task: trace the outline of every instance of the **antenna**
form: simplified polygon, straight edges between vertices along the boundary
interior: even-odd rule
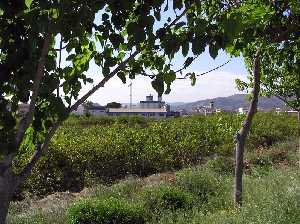
[[[132,82],[127,86],[130,87],[130,109],[132,109]]]

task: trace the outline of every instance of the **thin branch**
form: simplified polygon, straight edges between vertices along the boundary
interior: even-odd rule
[[[67,48],[67,45],[65,46],[62,47],[62,46],[59,48],[55,48],[52,50],[59,51],[60,51]]]
[[[187,12],[188,10],[188,8],[185,8],[185,9],[180,15],[176,16],[177,17],[173,20],[174,21],[170,23],[166,28],[169,28],[176,24]]]
[[[174,72],[177,73],[181,72],[193,63],[200,55],[197,55],[197,56],[193,58],[191,62],[188,66],[184,65],[181,69],[179,69],[176,71]]]
[[[62,48],[63,41],[63,38],[61,34],[60,47],[59,53],[59,57],[58,68],[60,73],[61,67],[62,53],[63,46]],[[59,97],[59,91],[60,85],[58,82],[57,93],[57,97]]]
[[[126,66],[127,63],[140,53],[139,49],[138,51],[137,49],[133,54],[124,61],[119,64],[116,69],[106,76],[96,85],[82,97],[73,104],[69,109],[69,113],[77,109],[78,106],[83,103],[94,93],[101,87],[104,87],[105,83],[109,80],[115,75],[122,69]]]
[[[239,132],[240,136],[246,136],[248,133],[252,120],[253,116],[256,112],[257,111],[257,107],[260,89],[260,49],[258,49],[256,53],[253,65],[253,70],[254,86],[252,91],[252,95],[253,95],[245,121],[243,124],[243,126]]]
[[[43,154],[44,153],[48,150],[49,144],[56,131],[63,121],[61,120],[59,120],[50,130],[46,136],[44,143],[42,145],[39,143],[35,151],[27,164],[23,169],[17,176],[17,185],[20,185],[28,176],[31,172],[35,165]]]
[[[21,143],[23,139],[24,135],[26,131],[33,119],[35,108],[35,104],[37,99],[41,81],[43,77],[44,72],[44,68],[46,61],[46,56],[48,55],[50,42],[52,35],[48,34],[46,34],[44,41],[43,46],[38,64],[33,84],[32,95],[30,101],[29,110],[25,117],[20,123],[16,139],[16,143],[18,147]]]
[[[275,93],[271,95],[273,95],[277,98],[282,101],[289,107],[297,111],[298,110],[300,109],[296,108],[292,105],[290,103],[287,99],[286,97],[282,97],[280,94],[279,95],[275,89],[273,90],[270,89],[267,84],[265,84],[262,80],[261,82],[263,85],[267,90],[267,91]]]

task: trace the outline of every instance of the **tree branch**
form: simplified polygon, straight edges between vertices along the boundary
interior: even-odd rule
[[[273,90],[270,89],[267,84],[265,84],[262,80],[261,82],[263,85],[267,90],[268,91],[272,93],[272,95],[273,95],[278,98],[278,99],[282,101],[289,107],[297,111],[300,109],[298,108],[296,108],[292,105],[290,103],[286,97],[282,97],[281,95],[277,93],[275,89]]]
[[[11,167],[13,156],[13,154],[9,154],[5,156],[4,159],[3,158],[0,162],[0,174],[2,174],[10,167]]]
[[[253,66],[253,70],[254,86],[252,92],[252,97],[248,112],[244,124],[243,122],[243,127],[240,129],[239,134],[244,137],[245,136],[248,134],[253,117],[257,110],[257,107],[260,89],[260,49],[258,49],[255,56]]]
[[[46,34],[44,41],[43,46],[38,64],[33,84],[32,95],[30,101],[29,110],[26,115],[24,119],[20,122],[20,126],[19,126],[16,138],[16,143],[17,147],[20,145],[23,139],[24,135],[26,131],[33,119],[35,109],[35,105],[38,95],[40,84],[43,77],[45,62],[46,64],[46,56],[48,55],[51,36],[50,34]]]
[[[59,127],[62,124],[63,120],[59,120],[50,130],[46,136],[43,144],[38,143],[37,147],[26,166],[23,169],[17,176],[17,186],[19,185],[28,177],[35,165],[43,154],[44,153],[48,150],[49,144],[56,131]]]

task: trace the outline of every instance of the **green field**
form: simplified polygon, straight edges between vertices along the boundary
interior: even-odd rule
[[[42,158],[37,167],[17,197],[22,197],[24,193],[36,195],[45,195],[59,191],[80,191],[92,181],[97,180],[107,184],[130,175],[145,176],[155,173],[167,171],[172,171],[204,163],[208,158],[220,155],[229,157],[233,157],[234,147],[234,135],[242,123],[243,117],[235,114],[223,114],[209,117],[198,116],[161,120],[149,120],[138,117],[121,117],[117,118],[103,117],[96,118],[72,117],[61,127],[51,143],[48,155]],[[276,143],[295,138],[297,134],[297,118],[284,114],[280,115],[260,113],[256,116],[248,139],[247,150],[250,152],[259,147],[266,147]],[[27,158],[21,157],[16,165],[21,166]],[[30,149],[27,154],[30,155]]]

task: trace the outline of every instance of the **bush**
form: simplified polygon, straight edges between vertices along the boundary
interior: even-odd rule
[[[73,205],[68,211],[69,221],[70,224],[145,224],[145,219],[143,215],[143,211],[140,206],[131,204],[128,202],[113,198],[110,198],[102,200],[90,200],[79,202]]]
[[[144,191],[144,195],[145,205],[148,209],[158,211],[162,209],[171,209],[169,210],[185,209],[190,208],[192,204],[193,196],[189,193],[177,187],[170,186],[166,185],[160,185],[162,186],[150,187]]]
[[[206,162],[206,167],[210,169],[215,172],[222,174],[233,174],[234,172],[234,161],[230,158],[222,156],[218,156],[218,157],[208,160],[207,164]]]
[[[296,154],[297,146],[293,141],[287,141],[289,142],[280,143],[275,145],[271,147],[260,147],[253,152],[248,153],[246,158],[250,164],[251,164],[262,167],[272,166],[277,164],[290,165],[296,165],[298,161]]]
[[[220,179],[213,173],[209,170],[205,169],[201,169],[195,170],[191,169],[187,169],[180,172],[176,174],[177,178],[177,181],[178,185],[198,196],[200,202],[205,203],[207,203],[210,198],[215,196],[217,195],[219,191],[221,186]]]

